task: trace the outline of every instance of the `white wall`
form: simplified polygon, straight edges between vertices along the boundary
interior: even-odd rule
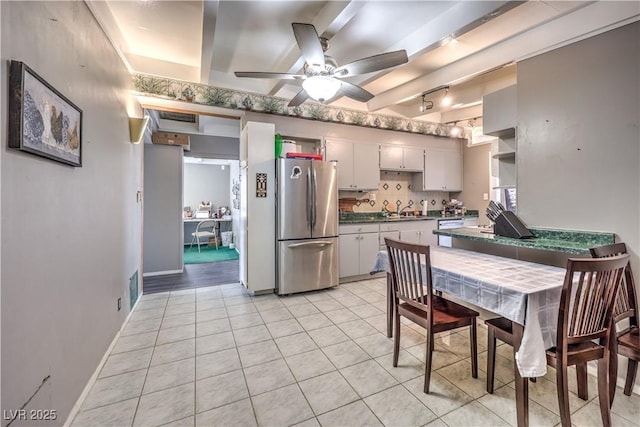
[[[220,165],[184,163],[183,206],[190,206],[192,210],[196,211],[201,201],[211,201],[214,210],[222,206],[230,207],[230,168],[226,164],[223,171]]]
[[[2,39],[0,65],[2,87],[1,106],[1,228],[2,396],[2,410],[19,409],[38,388],[45,377],[50,378],[25,409],[56,409],[58,414],[57,420],[37,424],[61,425],[129,312],[128,289],[129,277],[140,268],[141,240],[141,205],[136,202],[136,191],[141,190],[142,147],[130,144],[127,115],[131,78],[84,2],[0,2]],[[11,59],[23,61],[83,110],[83,167],[75,168],[6,148],[7,122],[7,61]],[[122,297],[122,311],[117,311],[117,297]],[[15,421],[12,426],[32,424],[28,421]]]
[[[453,193],[452,196],[464,202],[467,209],[479,210],[479,224],[488,224],[489,221],[485,214],[486,207],[488,206],[488,201],[483,200],[483,194],[487,193],[491,196],[490,181],[490,156],[491,144],[486,144],[471,146],[465,144],[463,150],[463,191],[459,193]]]

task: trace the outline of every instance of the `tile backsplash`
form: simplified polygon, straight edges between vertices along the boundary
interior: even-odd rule
[[[449,201],[450,197],[448,192],[433,192],[415,191],[411,188],[412,180],[412,174],[407,172],[381,171],[379,189],[367,193],[346,191],[339,191],[339,199],[352,198],[358,199],[352,207],[354,212],[379,212],[384,206],[388,206],[388,210],[395,211],[399,208],[410,207],[404,210],[417,210],[422,211],[423,204],[427,203],[427,210],[438,210],[442,208],[443,204]],[[344,205],[343,201],[340,205]]]

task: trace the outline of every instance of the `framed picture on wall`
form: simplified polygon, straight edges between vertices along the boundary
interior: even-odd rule
[[[82,167],[82,110],[45,81],[23,62],[11,61],[9,72],[9,120],[8,124],[9,142],[9,147],[50,159],[76,167]]]

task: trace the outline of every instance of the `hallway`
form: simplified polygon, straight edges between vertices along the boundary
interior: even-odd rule
[[[174,291],[226,284],[239,283],[239,260],[232,260],[208,263],[184,265],[184,273],[145,277],[144,280],[144,294],[148,295],[160,292],[167,292]]]

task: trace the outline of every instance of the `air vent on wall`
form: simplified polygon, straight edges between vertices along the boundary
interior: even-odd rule
[[[160,118],[164,120],[169,120],[190,123],[196,123],[196,115],[194,114],[183,113],[175,112],[163,111],[159,111]]]

